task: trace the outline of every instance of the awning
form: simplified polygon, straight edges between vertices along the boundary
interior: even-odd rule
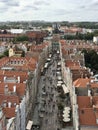
[[[33,121],[29,120],[27,125],[26,130],[31,130],[33,123]]]
[[[47,61],[51,61],[50,57],[49,59],[48,57]]]
[[[62,116],[65,118],[63,119],[68,118],[71,116],[68,114],[63,114]]]
[[[58,82],[57,87],[62,86],[60,82],[59,84]]]
[[[48,67],[48,63],[45,63],[44,68],[47,68]]]
[[[58,66],[61,65],[61,62],[58,62],[57,64]]]
[[[66,118],[62,120],[65,122],[69,122],[70,120],[70,118]]]
[[[62,81],[58,81],[58,84],[62,84],[64,82]]]
[[[62,85],[65,95],[67,93],[69,93],[69,91],[67,87],[66,88],[65,84]]]
[[[60,76],[57,77],[58,80],[62,80],[62,77]]]
[[[69,107],[65,107],[64,110],[68,110],[68,111],[72,109]]]
[[[66,114],[71,112],[68,110],[64,110],[63,113]]]

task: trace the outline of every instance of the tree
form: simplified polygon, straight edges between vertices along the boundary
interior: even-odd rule
[[[7,50],[2,54],[5,56],[9,56],[9,50]]]
[[[82,53],[84,53],[85,63],[86,67],[88,67],[97,72],[98,70],[98,61],[97,63],[98,59],[98,55],[96,51],[95,50],[91,50],[87,51],[88,50],[83,50]]]
[[[16,42],[21,41],[21,42],[25,41],[29,41],[29,40],[28,36],[22,35],[24,36],[17,36],[15,39]]]

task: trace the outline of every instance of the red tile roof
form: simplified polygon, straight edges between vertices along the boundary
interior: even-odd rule
[[[67,60],[65,64],[66,66],[70,68],[71,67],[75,67],[80,68],[80,65],[78,61]]]
[[[18,35],[12,34],[0,34],[0,38],[12,38],[17,36]]]
[[[8,63],[9,59],[8,57],[3,57],[5,58],[1,58],[0,61],[0,67],[1,67]]]
[[[79,109],[84,108],[91,108],[92,107],[92,103],[90,97],[86,96],[79,96],[77,97],[77,101],[79,108]]]
[[[16,95],[19,96],[23,96],[25,93],[26,88],[26,84],[22,83],[0,83],[0,94],[4,94],[5,85],[9,86],[8,87],[9,92],[13,92],[13,86],[16,86]]]
[[[80,125],[94,126],[98,126],[98,124],[96,122],[96,117],[95,112],[93,108],[81,108],[83,109],[79,109],[79,119]]]
[[[98,96],[93,96],[93,99],[92,100],[94,105],[97,106],[98,106]]]
[[[20,76],[20,82],[23,83],[23,81],[27,80],[28,78],[28,72],[18,71],[8,71],[0,70],[0,81],[3,82],[4,80],[3,81],[4,77],[4,76],[9,77],[13,77],[18,78],[16,77]]]
[[[5,103],[6,101],[8,107],[8,102],[11,102],[12,103],[12,107],[16,107],[14,105],[15,102],[17,106],[19,103],[19,97],[14,95],[10,96],[12,95],[0,95],[0,105],[2,105],[4,101]]]
[[[98,83],[96,82],[92,82],[94,83],[90,83],[92,89],[93,88],[98,88]]]
[[[73,82],[73,85],[76,87],[87,87],[87,84],[90,83],[90,79],[88,78],[79,78]]]
[[[12,107],[10,108],[3,108],[3,111],[7,119],[8,117],[8,119],[14,117],[15,117],[15,106],[14,108]]]

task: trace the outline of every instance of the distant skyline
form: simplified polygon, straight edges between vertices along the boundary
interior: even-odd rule
[[[93,21],[98,22],[98,0],[62,0],[26,0],[0,0],[0,22],[5,21],[3,22],[10,21],[31,21],[36,20],[53,21],[67,21],[72,22],[77,21]]]

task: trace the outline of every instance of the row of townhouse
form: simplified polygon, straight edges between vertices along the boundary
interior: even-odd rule
[[[38,81],[40,77],[40,72],[41,68],[45,62],[46,59],[48,55],[49,47],[50,44],[48,43],[44,43],[40,45],[39,44],[39,49],[34,46],[34,48],[32,45],[32,51],[27,52],[25,57],[17,57],[13,56],[11,57],[7,57],[0,59],[0,130],[25,130],[26,128],[26,126],[29,120],[32,120],[33,114],[33,110],[36,99],[36,97]]]
[[[60,41],[62,53],[62,62],[63,76],[66,83],[66,86],[69,88],[70,92],[71,105],[73,114],[73,126],[75,130],[97,130],[98,128],[98,81],[97,76],[93,76],[93,74],[90,70],[90,69],[85,67],[84,57],[83,56],[79,51],[75,52],[74,53],[74,48],[76,48],[77,40],[75,45],[75,41],[74,40],[74,45],[71,47],[67,45],[68,43],[68,41]],[[84,48],[87,49],[91,49],[91,45],[87,44],[88,48]],[[83,43],[81,40],[81,44]],[[96,46],[95,44],[94,48]],[[68,52],[69,49],[69,54]]]
[[[36,31],[30,30],[32,31],[25,31],[25,33],[21,32],[22,33],[17,32],[17,33],[8,32],[4,33],[0,33],[0,41],[5,42],[11,42],[15,40],[16,38],[16,37],[20,36],[24,36],[24,35],[28,37],[29,39],[29,41],[33,42],[31,41],[35,41],[37,45],[38,44],[39,44],[43,42],[44,37],[47,37],[48,36],[48,32],[46,31],[40,31],[42,30],[38,31]]]

